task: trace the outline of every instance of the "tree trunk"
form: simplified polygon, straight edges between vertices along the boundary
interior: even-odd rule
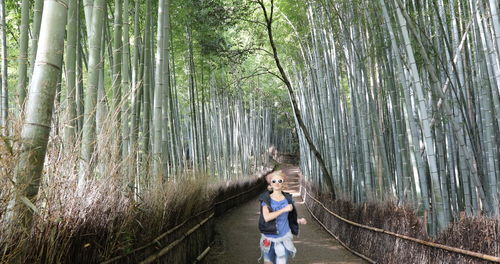
[[[21,13],[20,44],[19,48],[18,65],[18,81],[17,88],[18,94],[19,106],[22,112],[23,107],[26,96],[27,71],[28,61],[28,44],[29,16],[30,0],[22,0]]]
[[[36,209],[33,205],[42,177],[42,172],[51,125],[52,112],[57,82],[61,73],[61,68],[64,45],[65,28],[67,15],[67,1],[59,0],[57,1],[45,1],[43,19],[41,23],[41,33],[39,43],[39,47],[30,90],[28,96],[24,121],[21,134],[21,148],[19,160],[15,172],[16,198],[12,223],[23,227],[24,232],[30,233],[33,211],[27,208]]]
[[[122,0],[115,0],[114,22],[113,43],[113,50],[112,89],[113,93],[111,106],[111,110],[112,116],[117,117],[112,121],[116,122],[117,128],[116,134],[115,131],[112,133],[117,135],[118,144],[121,150],[122,143],[121,132],[121,109],[120,104],[122,100],[122,55],[123,51],[122,32]]]
[[[85,100],[84,119],[80,163],[79,179],[78,183],[81,188],[86,179],[92,175],[92,166],[91,162],[94,150],[96,138],[96,117],[97,93],[99,82],[99,74],[100,70],[103,65],[101,51],[104,20],[105,2],[104,0],[96,0],[94,3],[90,38],[89,39],[89,51],[88,84],[85,96]]]
[[[31,41],[30,46],[30,66],[28,75],[30,79],[30,84],[33,72],[35,61],[36,55],[37,57],[38,42],[40,31],[40,27],[42,16],[44,5],[44,0],[35,0],[34,8],[33,25]]]
[[[130,107],[129,103],[130,93],[133,92],[130,88],[130,49],[129,24],[130,26],[129,17],[129,0],[124,0],[123,7],[123,52],[121,72],[122,72],[122,96],[121,109],[122,127],[121,136],[123,141],[122,144],[122,157],[125,158],[128,156],[129,143],[130,139],[129,126],[129,111]]]
[[[76,47],[77,36],[79,33],[77,30],[77,13],[79,10],[78,1],[69,1],[68,12],[68,22],[66,30],[67,36],[65,56],[66,78],[66,85],[67,89],[66,96],[66,113],[64,143],[69,147],[73,147],[76,136],[77,119],[76,98],[75,99],[76,93]]]
[[[150,148],[150,127],[151,111],[150,96],[152,77],[151,79],[152,65],[151,60],[152,56],[151,45],[151,25],[150,21],[151,15],[151,0],[146,0],[146,20],[144,34],[144,67],[143,78],[144,82],[143,91],[143,113],[142,122],[141,145],[141,151],[140,155],[141,169],[140,175],[146,176],[147,170],[149,166],[148,160],[149,156]]]
[[[155,83],[153,119],[154,138],[153,139],[153,176],[158,179],[164,175],[161,175],[163,166],[162,165],[164,161],[162,153],[162,119],[161,121],[162,113],[163,98],[164,88],[164,62],[163,64],[165,50],[164,49],[165,41],[164,34],[165,12],[165,0],[160,0],[158,4],[158,13],[157,36],[156,64],[155,71]]]
[[[8,135],[8,119],[9,107],[8,100],[9,96],[8,83],[8,76],[7,72],[8,66],[7,50],[6,35],[7,34],[5,13],[6,14],[5,7],[5,0],[0,0],[0,22],[1,26],[0,31],[0,44],[2,52],[1,53],[1,78],[2,102],[1,100],[2,107],[1,116],[2,123],[0,123],[0,129],[3,129],[3,135]]]
[[[428,107],[426,103],[420,79],[409,38],[405,20],[404,19],[399,6],[396,7],[397,15],[406,48],[407,56],[409,57],[409,61],[412,80],[415,87],[414,88],[417,95],[420,119],[423,132],[425,147],[431,178],[433,210],[437,216],[437,226],[438,230],[444,229],[447,225],[449,220],[445,215],[439,180],[439,174],[438,174],[436,158],[434,150],[434,139],[432,135],[428,115]]]

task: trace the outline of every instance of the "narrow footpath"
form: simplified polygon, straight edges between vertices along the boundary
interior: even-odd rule
[[[202,262],[206,264],[229,264],[244,263],[253,264],[258,263],[260,253],[258,245],[260,236],[258,229],[259,209],[258,196],[256,198],[229,211],[222,217],[217,220],[215,241],[209,253]],[[298,167],[286,164],[282,164],[282,168],[288,176],[286,188],[288,192],[297,194],[295,199],[299,217],[303,217],[307,219],[308,225],[300,225],[300,229],[299,236],[295,237],[294,241],[297,251],[295,258],[291,259],[288,263],[302,263],[321,264],[340,263],[344,264],[359,263],[367,263],[362,260],[345,249],[318,224],[309,213],[298,194],[300,188]],[[261,258],[260,263],[263,262]]]

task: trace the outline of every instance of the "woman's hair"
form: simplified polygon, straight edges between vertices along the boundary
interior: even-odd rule
[[[286,175],[282,170],[278,170],[276,171],[275,171],[271,173],[266,176],[266,182],[267,180],[268,184],[270,184],[272,179],[274,178],[272,177],[278,176],[285,180],[286,180]]]

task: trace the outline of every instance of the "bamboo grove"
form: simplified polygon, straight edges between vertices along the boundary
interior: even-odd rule
[[[27,207],[36,209],[36,195],[52,181],[63,179],[75,183],[75,192],[79,192],[108,177],[117,179],[122,188],[138,199],[158,184],[209,175],[211,180],[232,180],[251,173],[268,161],[267,150],[274,144],[281,151],[300,152],[301,168],[305,177],[326,191],[356,203],[394,199],[400,204],[414,205],[425,220],[432,235],[460,217],[482,215],[498,217],[500,188],[499,148],[500,144],[500,27],[497,0],[375,0],[336,1],[320,0],[293,1],[191,0],[130,1],[78,0],[23,1],[0,0],[0,35],[1,59],[0,122],[2,147],[19,150],[14,169],[0,168],[6,188],[0,192],[1,205],[22,213],[25,226],[31,221]]]
[[[236,41],[229,39],[241,25],[236,22],[250,12],[248,3],[241,1],[137,1],[122,0],[116,1],[92,0],[62,1],[0,1],[2,28],[2,81],[0,119],[2,147],[20,150],[15,159],[15,168],[0,167],[4,188],[0,194],[2,217],[29,228],[33,214],[38,212],[37,194],[53,182],[62,181],[75,183],[71,190],[82,195],[94,185],[112,178],[138,201],[151,190],[167,182],[175,183],[186,178],[209,178],[212,182],[233,180],[260,170],[268,161],[268,149],[275,140],[281,146],[293,140],[293,135],[279,122],[288,118],[273,108],[287,94],[273,91],[277,81],[265,75],[264,70],[257,67],[246,69],[244,64],[257,65],[254,61],[247,62],[253,44],[239,37]]]
[[[431,235],[442,229],[450,222],[466,215],[499,216],[500,174],[499,158],[500,78],[500,27],[498,13],[498,1],[461,1],[447,0],[425,1],[382,0],[374,1],[310,1],[287,4],[275,3],[276,23],[290,30],[291,39],[301,44],[284,52],[293,58],[287,65],[298,98],[300,112],[313,139],[325,160],[334,182],[334,192],[354,202],[394,199],[400,204],[413,204],[425,218]],[[304,136],[300,133],[301,168],[310,179],[321,185],[326,185],[317,160],[312,154]],[[307,10],[302,14],[293,14],[296,9]]]

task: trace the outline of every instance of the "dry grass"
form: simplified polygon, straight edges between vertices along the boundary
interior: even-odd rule
[[[82,193],[78,192],[75,182],[56,179],[42,188],[36,204],[40,211],[40,215],[35,215],[33,227],[27,239],[30,246],[29,256],[23,256],[23,261],[31,263],[96,263],[127,252],[149,242],[160,234],[166,231],[203,210],[212,206],[213,202],[220,201],[245,190],[251,186],[255,186],[255,179],[242,182],[235,182],[228,185],[220,184],[209,187],[206,182],[193,179],[179,181],[175,184],[167,183],[157,185],[143,194],[142,200],[137,202],[130,198],[128,193],[122,191],[121,184],[112,178],[88,181]],[[11,263],[18,251],[16,239],[1,241],[2,254],[1,263]],[[191,239],[195,243],[209,244],[212,235],[206,229],[195,236],[199,239]],[[225,204],[219,211],[225,211],[229,205]],[[178,232],[186,232],[185,227]],[[5,207],[1,207],[1,211],[5,212]],[[200,244],[199,249],[205,249]]]
[[[379,228],[426,241],[430,241],[450,246],[494,256],[500,256],[500,218],[469,217],[452,224],[446,229],[442,231],[436,239],[429,237],[425,231],[424,226],[412,207],[397,206],[394,202],[390,201],[382,203],[372,202],[358,205],[346,200],[331,200],[329,195],[320,195],[314,187],[308,186],[308,192],[319,200],[330,210],[349,220],[365,225]],[[380,263],[489,263],[476,258],[418,244],[391,236],[356,227],[341,221],[327,212],[317,203],[309,198],[308,203],[312,211],[327,228],[335,234],[352,249]]]
[[[15,150],[19,147],[19,141],[20,141],[18,136],[4,136],[0,132],[0,208],[6,208],[9,202],[9,198],[11,197],[13,188],[13,180],[12,176],[14,173],[14,169],[18,158],[18,154]],[[5,211],[0,209],[0,220],[4,215]],[[20,127],[18,123],[15,127],[18,131]],[[15,133],[15,135],[19,135],[19,133]]]
[[[92,178],[81,188],[77,188],[79,148],[64,147],[61,138],[53,132],[50,138],[40,191],[34,203],[39,213],[34,215],[32,228],[27,230],[15,225],[9,225],[5,220],[8,204],[12,197],[14,169],[17,162],[16,149],[17,138],[0,138],[0,220],[0,263],[22,262],[27,263],[97,263],[128,252],[149,242],[165,231],[189,219],[185,228],[180,229],[173,237],[177,236],[191,227],[204,215],[193,217],[201,211],[212,206],[214,202],[223,200],[256,184],[256,178],[236,182],[209,184],[209,177],[200,173],[174,176],[175,181],[166,181],[158,177],[151,177],[148,171],[141,172],[140,178],[145,187],[135,198],[123,182],[131,169],[132,157],[128,157],[122,160],[118,158],[118,147],[112,136],[115,131],[110,129],[103,132],[105,136],[99,137],[98,147],[94,158],[98,164]],[[212,234],[210,222],[179,247],[172,259],[182,260],[203,250],[210,241]],[[19,256],[21,240],[26,240],[29,247],[25,255]],[[219,207],[219,213],[233,205],[226,203]],[[124,260],[126,262],[136,262],[139,256],[133,256]],[[166,238],[162,245],[175,238]],[[141,252],[143,255],[157,249]]]

